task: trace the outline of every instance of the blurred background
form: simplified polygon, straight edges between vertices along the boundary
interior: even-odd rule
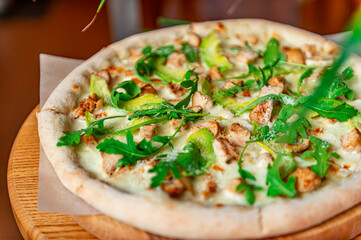
[[[0,126],[0,239],[22,239],[13,218],[7,192],[6,174],[8,158],[12,144],[22,123],[39,102],[39,54],[44,53],[80,59],[87,59],[107,44],[135,33],[190,21],[200,21],[233,18],[261,18],[289,24],[323,35],[337,33],[342,31],[347,21],[361,2],[361,0],[108,0],[91,28],[83,34],[81,31],[94,15],[100,0],[0,0],[0,107],[1,111]]]

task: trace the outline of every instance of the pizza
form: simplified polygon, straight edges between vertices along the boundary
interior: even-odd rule
[[[361,199],[361,133],[361,103],[360,58],[352,56],[341,64],[336,64],[341,48],[320,36],[289,26],[263,20],[243,19],[196,23],[138,34],[107,46],[73,71],[59,84],[38,114],[39,132],[41,143],[60,180],[69,190],[106,215],[152,233],[178,238],[227,239],[272,237],[302,230],[321,223],[359,203]],[[326,81],[326,88],[317,86]]]

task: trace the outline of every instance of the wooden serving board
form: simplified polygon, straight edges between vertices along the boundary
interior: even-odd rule
[[[96,237],[102,239],[139,239],[143,240],[156,239],[163,240],[170,239],[151,234],[135,228],[113,219],[104,215],[78,216],[72,216],[61,214],[42,212],[37,211],[37,189],[38,179],[39,143],[37,128],[36,111],[40,111],[38,105],[28,117],[21,128],[12,147],[8,167],[8,184],[10,200],[15,218],[24,239],[96,239]],[[303,231],[285,236],[278,237],[273,239],[297,239],[301,240],[318,239],[349,239],[353,238],[361,233],[361,203],[351,209],[319,225]],[[361,240],[361,236],[356,239]]]

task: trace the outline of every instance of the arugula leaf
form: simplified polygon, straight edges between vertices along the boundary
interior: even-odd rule
[[[172,45],[166,45],[168,46],[164,46],[157,49],[155,51],[156,54],[162,57],[167,57],[173,53],[174,51],[174,46]]]
[[[194,142],[195,144],[200,150],[201,155],[204,157],[205,161],[205,172],[216,160],[216,156],[212,145],[214,138],[213,136],[207,128],[202,128],[194,132],[188,137],[187,142]]]
[[[111,95],[111,103],[112,103],[114,107],[119,108],[119,102],[122,101],[126,101],[130,100],[134,98],[139,94],[141,93],[141,89],[140,88],[136,83],[131,80],[127,80],[129,81],[124,81],[120,83],[117,87],[112,90]],[[119,90],[123,90],[124,91],[119,91]]]
[[[308,68],[300,77],[298,81],[297,90],[298,93],[300,93],[300,88],[302,84],[304,79],[312,75],[314,68]]]
[[[233,97],[237,92],[250,89],[250,87],[257,81],[253,80],[248,80],[242,85],[244,86],[237,85],[236,83],[232,82],[233,86],[230,88],[226,89],[218,90],[215,95],[215,98],[221,98],[225,96],[229,96]]]
[[[194,142],[190,140],[184,147],[182,152],[171,151],[169,154],[156,156],[161,159],[149,172],[157,173],[151,180],[152,181],[151,186],[153,188],[160,186],[164,181],[169,171],[171,171],[175,177],[179,179],[181,175],[188,176],[197,176],[203,174],[205,171],[206,160],[204,158],[201,154],[200,150]]]
[[[247,106],[242,109],[241,109],[238,111],[236,111],[236,115],[242,114],[244,112],[250,109],[251,109],[260,103],[265,102],[263,101],[274,99],[272,100],[277,99],[279,99],[278,95],[274,94],[270,94],[265,96],[264,96],[257,99],[251,103]]]
[[[136,118],[147,116],[151,117],[155,117],[159,118],[163,117],[167,119],[180,119],[185,116],[185,122],[193,121],[200,118],[201,117],[210,115],[207,113],[196,113],[192,110],[183,108],[179,109],[176,109],[174,105],[170,103],[160,103],[158,104],[150,104],[154,106],[154,108],[149,108],[151,109],[140,110],[134,111],[132,115],[130,116],[129,116],[128,120],[132,120]]]
[[[94,121],[90,123],[89,124],[87,128],[86,128],[71,132],[66,132],[64,131],[65,136],[60,137],[58,141],[57,146],[70,146],[74,144],[78,144],[80,141],[82,135],[84,134],[88,136],[93,133],[97,131],[95,130],[100,130],[104,129],[104,121],[107,120],[117,118],[126,117],[126,115],[118,115],[120,116],[115,116],[104,118],[100,120]]]
[[[188,62],[192,63],[196,61],[197,61],[198,57],[198,52],[197,48],[196,48],[192,46],[187,42],[182,42],[182,45],[181,52],[184,53],[188,61]]]
[[[303,107],[304,106],[318,113],[322,117],[331,119],[334,118],[340,122],[344,122],[358,114],[358,110],[351,106],[345,102],[333,99],[321,98],[317,99],[317,102],[311,102],[309,97],[307,102],[303,103]]]
[[[268,164],[267,179],[267,184],[269,184],[269,189],[268,187],[267,195],[273,197],[280,195],[283,195],[292,198],[296,196],[297,194],[295,187],[296,179],[294,176],[290,176],[286,182],[283,181],[280,174],[280,165],[282,161],[282,159],[287,155],[279,153],[272,166]]]
[[[280,60],[285,58],[285,56],[281,54],[281,53],[279,50],[279,42],[277,39],[273,38],[271,38],[267,44],[266,47],[266,49],[263,55],[264,57],[264,64],[270,66],[275,66],[278,62]]]
[[[160,58],[167,57],[174,52],[174,46],[170,45],[166,46],[164,46],[159,48],[154,51],[153,52],[151,46],[146,46],[142,51],[142,52],[144,56],[138,60],[135,64],[134,69],[135,75],[141,80],[148,83],[153,84],[165,84],[167,83],[155,82],[150,81],[149,77],[153,74],[155,62]]]
[[[310,140],[313,144],[313,152],[311,151],[307,151],[303,153],[302,158],[303,159],[307,158],[308,157],[312,157],[316,159],[317,160],[317,164],[311,166],[311,170],[315,172],[321,179],[323,179],[330,164],[326,161],[331,157],[340,158],[340,157],[337,153],[333,152],[327,152],[327,150],[331,145],[331,144],[325,141],[323,141],[313,136],[310,136]]]
[[[258,191],[263,189],[262,187],[254,185],[255,184],[248,182],[251,181],[255,181],[256,179],[251,173],[246,170],[242,169],[242,164],[241,157],[238,162],[239,168],[239,170],[238,171],[242,180],[242,182],[236,187],[236,191],[241,191],[239,192],[245,191],[245,197],[247,202],[251,205],[255,202],[255,198],[254,191]]]
[[[179,156],[177,152],[176,151],[173,155],[169,154],[166,156],[168,156],[167,160],[160,161],[160,162],[156,164],[153,168],[148,171],[151,173],[156,173],[156,175],[151,178],[151,183],[150,188],[155,188],[161,185],[165,180],[165,179],[169,172],[171,172],[176,179],[179,179],[181,176],[179,168],[175,161],[174,157],[175,157]]]
[[[170,142],[175,136],[179,131],[183,123],[184,119],[182,119],[179,126],[173,135],[169,136],[157,136],[152,138],[153,141],[162,143],[162,145],[158,147],[153,147],[152,142],[144,139],[137,144],[134,141],[133,136],[130,131],[127,132],[126,139],[127,143],[126,144],[114,139],[115,138],[106,139],[101,143],[98,144],[96,148],[101,152],[105,152],[109,154],[119,154],[123,157],[117,162],[117,167],[127,166],[136,164],[137,160],[146,158],[154,154],[170,143]]]
[[[181,86],[185,88],[190,88],[189,93],[189,95],[175,105],[175,107],[176,109],[185,108],[188,106],[192,96],[197,90],[198,88],[198,83],[199,79],[197,74],[192,70],[188,70],[184,78],[187,79],[180,83]],[[191,77],[194,76],[194,80],[191,80]]]
[[[348,80],[354,76],[352,67],[348,67],[340,74],[342,75],[337,75],[331,85],[329,90],[325,96],[327,98],[334,99],[337,97],[341,97],[346,96],[348,100],[353,100],[354,94],[354,92],[346,85],[345,81]]]

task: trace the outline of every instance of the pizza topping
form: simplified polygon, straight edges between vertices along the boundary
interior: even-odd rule
[[[280,164],[282,163],[282,159],[287,156],[283,154],[278,154],[278,155],[274,162],[272,166],[268,164],[267,178],[267,182],[269,185],[267,193],[267,195],[274,197],[275,196],[281,195],[286,196],[291,198],[295,197],[297,193],[295,187],[296,178],[294,176],[290,176],[287,181],[288,182],[283,181],[283,178],[281,177],[280,168]]]
[[[182,87],[180,84],[174,83],[169,83],[167,86],[170,91],[174,94],[178,96],[183,96],[187,90],[187,89]]]
[[[294,172],[290,174],[290,176],[294,176],[296,179],[296,189],[298,193],[305,193],[313,191],[316,188],[321,184],[321,179],[317,176],[315,172],[314,172],[308,168],[299,168],[294,171]]]
[[[244,63],[247,64],[251,62],[253,62],[258,58],[259,54],[251,50],[247,49],[242,49],[239,53],[236,59],[239,61]]]
[[[273,100],[267,100],[263,102],[255,106],[255,107],[251,112],[249,116],[250,120],[254,121],[262,126],[264,126],[268,124],[270,122],[272,114],[273,108]]]
[[[208,73],[208,77],[209,76],[211,80],[217,80],[222,78],[222,76],[217,66],[215,65],[211,67]]]
[[[304,151],[310,147],[310,140],[305,138],[306,139],[303,139],[301,143],[295,145],[289,144],[286,145],[286,149],[291,152],[294,153],[299,153]]]
[[[192,46],[198,48],[200,44],[200,38],[196,33],[192,32],[188,32],[186,36],[186,41]]]
[[[88,135],[89,136],[85,135],[82,135],[82,140],[85,144],[87,146],[96,145],[97,143],[97,142],[92,134]]]
[[[237,154],[233,146],[229,141],[227,138],[224,138],[220,137],[213,140],[213,145],[212,143],[213,148],[218,160],[221,162],[229,163],[237,158],[238,155]]]
[[[97,103],[98,99],[96,94],[94,93],[91,95],[87,97],[89,98],[85,99],[81,100],[81,101],[78,108],[74,111],[74,117],[77,118],[81,116],[85,117],[85,112],[87,111],[91,113],[94,111],[97,105]]]
[[[287,57],[287,61],[292,63],[303,64],[305,63],[304,57],[302,51],[300,49],[296,48],[284,48],[285,53]]]
[[[341,137],[341,145],[344,150],[349,151],[353,151],[360,152],[361,150],[361,135],[358,129],[354,128],[353,130],[346,134]]]
[[[239,86],[242,87],[243,83],[241,80],[235,79],[230,79],[226,80],[224,87],[222,88],[224,89],[231,89],[231,88]]]
[[[237,46],[220,43],[225,33],[218,34],[214,30],[202,39],[195,33],[191,32],[168,45],[154,49],[150,46],[143,47],[142,54],[130,48],[130,57],[135,61],[134,74],[138,77],[128,81],[124,74],[104,69],[91,76],[90,83],[91,96],[82,100],[73,116],[84,116],[87,127],[71,132],[67,132],[59,139],[58,146],[70,146],[82,142],[89,146],[97,144],[95,137],[100,140],[97,148],[102,154],[104,171],[110,176],[119,168],[126,166],[142,166],[144,161],[148,161],[149,173],[142,169],[142,180],[149,176],[152,188],[158,187],[172,198],[195,198],[208,204],[224,204],[229,197],[238,204],[253,204],[260,197],[258,204],[263,204],[267,198],[280,197],[296,197],[298,193],[312,192],[325,178],[331,161],[340,166],[354,167],[348,160],[336,160],[341,156],[330,150],[340,150],[337,146],[316,138],[315,131],[308,131],[312,124],[314,128],[329,122],[320,118],[333,119],[341,129],[345,121],[355,129],[341,137],[341,144],[345,151],[361,151],[361,135],[357,128],[361,128],[356,102],[351,102],[355,96],[351,87],[354,74],[352,67],[346,67],[341,73],[332,66],[320,67],[320,61],[328,61],[328,57],[318,56],[314,45],[294,46],[284,49],[284,55],[280,50],[280,41],[271,37],[263,50],[258,38],[252,35],[239,35],[241,44]],[[322,139],[328,140],[334,132],[322,125],[323,130]],[[228,178],[237,160],[239,177]],[[231,65],[237,61],[248,64],[248,71],[244,71],[241,64]],[[132,133],[136,129],[140,129],[136,144]],[[192,184],[199,195],[183,194],[187,191],[193,194]],[[226,192],[236,193],[226,198],[221,197]],[[163,136],[173,129],[177,130],[170,136]],[[319,81],[328,83],[316,89]],[[103,119],[97,120],[95,116],[104,113]],[[317,66],[305,65],[314,60]],[[124,115],[114,115],[114,111],[121,111]],[[139,174],[133,167],[130,171],[135,175]],[[111,79],[119,85],[113,88],[114,83],[110,84]],[[75,121],[80,123],[85,121],[81,118]],[[196,126],[185,132],[192,124]],[[225,180],[230,181],[224,189]],[[212,118],[220,121],[208,120],[204,118]],[[217,192],[217,187],[225,190]],[[262,190],[265,194],[255,194]],[[161,150],[161,155],[156,155]]]
[[[217,184],[214,180],[212,175],[208,174],[205,177],[205,184],[204,189],[201,194],[201,196],[205,199],[209,198],[212,194],[217,192]]]
[[[178,119],[173,119],[171,120],[173,129],[177,129],[181,121]],[[182,132],[187,129],[189,128],[190,124],[191,123],[183,122],[179,131]]]
[[[317,163],[316,164],[311,166],[311,170],[313,171],[322,179],[324,178],[327,170],[330,164],[327,161],[330,157],[339,158],[341,157],[336,153],[334,152],[327,152],[328,148],[332,145],[329,143],[321,140],[313,136],[310,136],[310,140],[313,144],[313,150],[315,151],[307,151],[303,153],[302,158],[312,157],[316,159]]]
[[[158,93],[156,89],[151,85],[150,84],[146,84],[142,87],[141,88],[141,93],[139,95],[141,96],[147,94],[152,94],[157,95]]]
[[[190,188],[190,182],[189,178],[183,177],[179,179],[173,179],[170,181],[169,181],[162,183],[161,188],[164,192],[166,192],[169,196],[173,198],[177,198],[181,197],[186,190]]]
[[[149,141],[155,134],[156,128],[157,127],[156,124],[149,124],[151,125],[147,125],[140,127],[139,135],[140,139],[145,139]]]
[[[246,128],[238,123],[232,123],[231,127],[230,125],[230,130],[228,135],[227,137],[232,145],[240,147],[244,147],[246,144],[246,142],[250,140],[250,131]]]
[[[103,69],[99,71],[96,74],[96,75],[105,80],[108,85],[111,85],[112,81],[112,79],[110,73],[108,69]]]
[[[213,103],[212,98],[206,95],[204,95],[200,92],[198,91],[194,93],[192,97],[192,105],[195,106],[201,106],[205,112],[207,112],[213,107]]]
[[[224,190],[230,193],[236,194],[240,194],[241,192],[236,190],[237,186],[238,186],[242,183],[242,179],[240,178],[233,178],[235,179],[231,179],[227,184],[227,185]]]
[[[168,56],[167,60],[166,65],[172,67],[176,69],[184,65],[186,61],[186,59],[185,55],[179,52],[175,51],[170,55]]]
[[[183,42],[182,45],[181,51],[186,57],[188,62],[192,63],[197,61],[198,57],[198,49],[195,47],[199,47],[197,46],[195,46],[191,43]],[[195,44],[197,43],[196,40],[192,39],[193,43]],[[198,40],[198,45],[199,45],[199,38]]]
[[[219,46],[221,41],[219,39],[214,31],[212,31],[209,35],[205,37],[201,43],[200,48],[200,59],[209,67],[217,66],[219,68],[221,72],[231,69],[233,67],[226,57],[221,54],[220,46]]]
[[[117,164],[119,160],[122,156],[120,155],[114,154],[110,154],[103,152],[101,154],[103,160],[102,165],[104,170],[107,174],[111,176],[115,171],[117,168]]]

